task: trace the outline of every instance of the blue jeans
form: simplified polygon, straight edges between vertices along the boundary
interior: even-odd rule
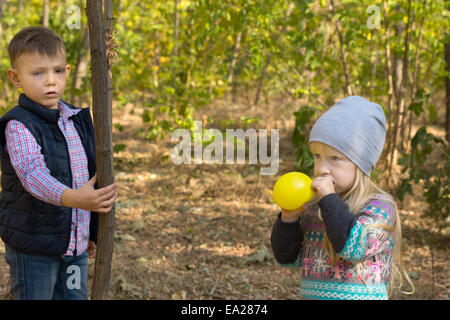
[[[5,258],[10,267],[11,285],[11,292],[15,300],[88,300],[87,282],[88,276],[88,255],[86,251],[82,254],[77,256],[51,257],[49,256],[25,254],[15,250],[5,244]]]

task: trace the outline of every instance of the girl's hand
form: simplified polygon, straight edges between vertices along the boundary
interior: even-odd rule
[[[294,210],[290,210],[282,209],[281,220],[284,222],[290,223],[291,222],[295,222],[299,219],[301,215],[306,209],[306,205],[303,205],[303,206],[299,208]]]
[[[117,185],[113,184],[99,189],[93,189],[96,182],[97,175],[95,174],[87,183],[78,189],[75,190],[68,188],[64,191],[61,200],[61,204],[67,207],[76,208],[102,213],[107,213],[112,210],[113,204],[117,196]]]
[[[327,195],[332,193],[336,193],[334,180],[333,179],[330,175],[326,175],[322,176],[319,176],[314,178],[312,183],[311,186],[316,193],[319,200],[323,197]]]

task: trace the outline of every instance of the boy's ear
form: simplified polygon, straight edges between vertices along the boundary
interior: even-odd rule
[[[11,82],[16,88],[20,88],[22,86],[19,78],[18,73],[15,69],[9,69],[7,72],[8,77]]]
[[[71,65],[67,64],[66,67],[66,76],[68,77],[70,73],[71,69]]]

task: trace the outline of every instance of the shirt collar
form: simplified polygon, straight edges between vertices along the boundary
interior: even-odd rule
[[[82,110],[77,108],[75,109],[71,108],[65,104],[62,100],[59,100],[58,106],[61,111],[61,117],[65,119],[77,114]]]

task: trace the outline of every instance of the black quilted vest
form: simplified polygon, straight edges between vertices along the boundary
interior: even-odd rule
[[[30,131],[40,146],[46,164],[52,176],[68,187],[72,187],[72,177],[69,154],[66,141],[57,123],[60,111],[56,109],[48,109],[38,104],[21,94],[19,98],[19,104],[4,115],[0,120],[1,187],[0,198],[0,236],[7,245],[19,251],[30,254],[38,254],[50,256],[63,256],[66,252],[69,244],[72,218],[72,208],[52,205],[36,198],[24,189],[14,169],[11,164],[6,145],[5,130],[8,120],[18,120]],[[89,109],[85,108],[71,118],[79,135],[88,159],[88,169],[90,179],[95,173],[95,151],[94,130]],[[91,211],[90,232],[90,239],[96,241],[98,221],[98,214]],[[66,103],[71,108],[76,108]]]

